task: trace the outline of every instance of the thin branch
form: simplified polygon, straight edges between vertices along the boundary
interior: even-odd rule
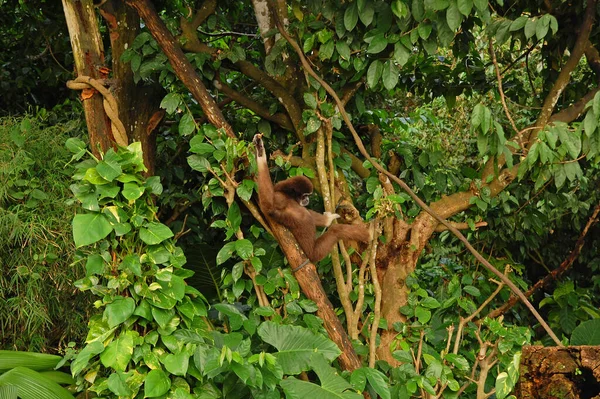
[[[216,89],[220,91],[233,100],[244,107],[249,109],[264,119],[276,123],[283,128],[289,131],[295,132],[291,121],[287,115],[281,113],[271,114],[268,109],[252,99],[244,95],[225,84],[220,79],[216,79],[212,82]]]
[[[377,333],[379,328],[379,324],[381,316],[381,308],[382,290],[378,278],[376,265],[377,239],[372,239],[373,245],[371,251],[369,265],[370,273],[374,291],[375,297],[373,322],[371,326],[371,330],[369,344],[369,367],[374,368],[375,366],[377,342]],[[378,222],[373,222],[370,227],[372,237],[378,237],[381,233],[381,229]]]
[[[595,208],[585,227],[582,231],[577,241],[573,250],[567,258],[562,262],[560,266],[533,285],[525,294],[525,295],[529,297],[539,289],[550,283],[550,281],[558,279],[567,269],[569,269],[578,257],[585,242],[585,238],[591,226],[597,222],[600,211],[600,202]],[[503,306],[490,312],[487,317],[495,318],[503,314],[515,305],[518,300],[516,297],[512,296]]]
[[[514,131],[518,134],[519,130],[516,125],[508,109],[506,102],[505,96],[502,85],[502,79],[498,65],[495,52],[493,46],[492,40],[490,37],[489,42],[489,50],[492,57],[493,62],[497,80],[498,84],[498,88],[500,95],[502,104],[506,115],[509,120]]]

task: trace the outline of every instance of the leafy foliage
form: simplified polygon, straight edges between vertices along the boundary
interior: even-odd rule
[[[54,371],[62,359],[58,356],[39,353],[11,351],[0,351],[0,396],[4,399],[34,399],[38,398],[61,399],[74,399],[73,395],[61,385],[72,384],[73,380],[70,375],[60,371]]]
[[[43,121],[44,113],[36,117],[4,118],[0,120],[0,318],[0,347],[7,348],[47,351],[55,351],[70,340],[79,340],[85,334],[83,326],[87,320],[87,295],[73,292],[71,285],[81,274],[81,269],[69,267],[73,259],[74,248],[69,230],[69,221],[74,208],[67,202],[70,179],[64,168],[69,156],[62,144],[66,138],[79,133],[77,121],[55,124],[51,127]],[[67,311],[71,317],[63,317]]]

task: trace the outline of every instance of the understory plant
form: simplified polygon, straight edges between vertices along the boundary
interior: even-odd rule
[[[66,202],[69,197],[70,170],[65,171],[65,165],[69,160],[70,154],[64,147],[64,140],[79,133],[79,123],[77,119],[67,121],[63,120],[48,122],[55,114],[40,111],[37,115],[17,118],[5,117],[0,119],[0,349],[25,350],[56,353],[70,341],[79,339],[84,336],[89,302],[86,295],[73,290],[72,282],[81,277],[81,268],[70,266],[75,249],[69,227],[73,209],[73,205]],[[65,317],[65,309],[69,309],[69,317]]]
[[[77,287],[96,296],[95,307],[98,311],[90,320],[85,344],[78,354],[71,356],[71,370],[81,389],[87,389],[103,397],[167,397],[171,398],[250,397],[280,398],[280,388],[292,396],[300,397],[315,389],[340,393],[353,387],[336,375],[330,364],[340,353],[336,345],[318,331],[298,326],[280,325],[281,319],[267,306],[246,314],[233,304],[224,303],[213,306],[219,316],[214,320],[207,319],[207,302],[201,293],[184,281],[193,273],[183,267],[186,260],[181,248],[176,246],[173,231],[157,220],[156,196],[161,194],[162,187],[157,177],[143,178],[145,169],[139,143],[108,151],[100,160],[90,154],[81,140],[71,139],[66,143],[76,161],[87,154],[91,157],[76,164],[75,183],[70,187],[82,207],[72,220],[73,234],[80,262],[85,263],[86,276],[75,283]],[[313,368],[321,380],[322,386],[290,378],[283,380],[284,375],[296,375]],[[273,321],[261,322],[261,315],[269,315]],[[332,379],[338,382],[331,386]]]

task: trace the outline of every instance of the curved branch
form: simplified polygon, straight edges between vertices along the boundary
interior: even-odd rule
[[[224,129],[228,136],[235,138],[236,136],[231,126],[226,120],[216,103],[209,93],[195,69],[185,55],[164,23],[160,18],[150,0],[127,0],[127,4],[133,7],[144,21],[150,32],[159,45],[171,64],[176,75],[190,91],[199,104],[211,123],[216,127]]]
[[[257,102],[226,85],[220,80],[217,79],[212,82],[216,89],[220,91],[233,100],[244,107],[249,109],[264,119],[274,122],[285,129],[293,132],[295,131],[291,121],[288,116],[282,113],[271,114],[268,109]]]
[[[587,0],[586,11],[580,29],[579,35],[572,50],[569,58],[560,72],[553,86],[546,97],[542,106],[542,109],[535,124],[537,128],[530,133],[528,139],[528,149],[532,146],[540,130],[548,123],[553,111],[560,96],[566,87],[570,80],[570,76],[577,66],[586,49],[591,30],[593,23],[595,12],[595,0]]]

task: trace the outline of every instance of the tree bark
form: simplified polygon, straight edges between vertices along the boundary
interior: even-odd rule
[[[112,53],[112,69],[115,82],[114,91],[115,97],[119,106],[119,117],[127,130],[130,141],[141,141],[145,166],[148,168],[147,175],[154,175],[155,163],[156,136],[152,133],[164,113],[159,107],[163,89],[158,85],[139,85],[134,83],[134,75],[129,63],[125,63],[120,60],[123,53],[133,42],[140,30],[140,18],[136,12],[121,1],[109,0],[102,7],[100,11],[107,23],[109,29]]]
[[[201,78],[187,58],[164,23],[158,15],[152,3],[148,0],[127,0],[127,4],[133,7],[144,21],[147,27],[169,60],[177,76],[190,91],[199,104],[209,120],[215,127],[224,129],[226,133],[229,137],[235,138],[236,136],[233,129],[224,117],[216,102],[211,96],[203,83]]]
[[[73,52],[77,76],[88,76],[94,79],[102,79],[106,77],[100,71],[100,67],[104,67],[104,51],[101,36],[98,27],[98,22],[94,10],[93,0],[63,0],[62,2]],[[82,101],[88,130],[90,145],[93,154],[98,157],[113,146],[114,139],[112,135],[111,123],[103,108],[103,96],[91,88],[83,92]]]

